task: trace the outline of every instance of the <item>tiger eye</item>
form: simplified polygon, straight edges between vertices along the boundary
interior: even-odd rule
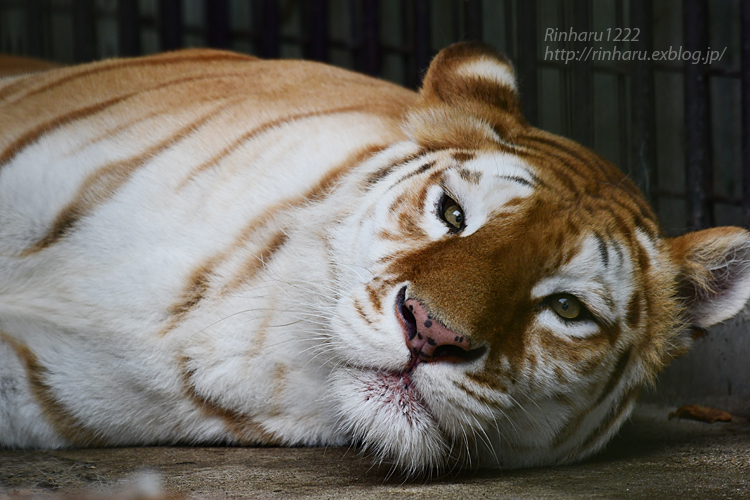
[[[580,301],[575,296],[568,294],[559,294],[551,297],[550,305],[556,314],[565,319],[573,320],[578,318],[581,314],[583,307]]]
[[[450,225],[457,230],[461,229],[463,227],[464,217],[463,211],[459,205],[455,203],[451,203],[444,207],[443,213],[443,217],[446,222]]]

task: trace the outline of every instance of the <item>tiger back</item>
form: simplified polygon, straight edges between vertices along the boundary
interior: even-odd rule
[[[718,228],[667,239],[637,188],[614,166],[580,145],[529,126],[522,116],[513,69],[502,55],[481,44],[458,44],[443,50],[432,62],[419,93],[347,71],[304,61],[264,61],[230,52],[191,50],[134,59],[112,60],[0,81],[0,378],[9,389],[0,391],[0,446],[19,448],[161,444],[326,445],[359,444],[409,474],[433,472],[457,466],[513,467],[571,462],[600,450],[629,415],[641,387],[690,345],[690,333],[732,317],[750,297],[750,238],[742,228]]]

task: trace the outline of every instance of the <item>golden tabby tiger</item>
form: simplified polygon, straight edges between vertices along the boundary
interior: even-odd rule
[[[457,44],[442,51],[431,64],[420,93],[326,65],[300,61],[264,61],[231,52],[191,50],[134,59],[116,59],[0,81],[0,445],[13,448],[163,444],[324,445],[360,444],[407,473],[428,473],[468,465],[511,467],[569,462],[592,454],[606,443],[630,413],[640,388],[690,345],[690,331],[724,321],[742,308],[750,294],[750,236],[740,228],[719,228],[667,239],[638,190],[616,167],[577,144],[529,126],[521,115],[513,69],[501,55],[480,44]]]

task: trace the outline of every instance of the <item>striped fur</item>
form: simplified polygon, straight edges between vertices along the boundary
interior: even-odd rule
[[[447,47],[432,62],[420,93],[325,65],[299,61],[265,61],[229,52],[190,50],[134,59],[112,60],[0,80],[0,446],[22,448],[156,444],[337,445],[355,442],[412,475],[469,466],[513,467],[571,462],[600,450],[629,414],[641,389],[673,358],[689,348],[691,328],[705,328],[735,314],[750,296],[750,236],[739,228],[721,228],[666,239],[639,191],[617,168],[579,145],[529,126],[521,114],[512,66],[502,55],[475,43]],[[420,303],[432,323],[455,335],[455,346],[436,346],[434,355],[412,348],[407,304]],[[579,299],[585,313],[576,320],[564,319],[551,304],[561,294]],[[451,226],[440,210],[447,195],[461,210],[462,226]]]

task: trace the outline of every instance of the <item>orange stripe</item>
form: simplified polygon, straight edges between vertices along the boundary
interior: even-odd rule
[[[385,177],[389,175],[392,171],[427,154],[426,150],[420,150],[415,153],[410,154],[396,162],[385,166],[370,174],[365,180],[366,188],[369,189]]]
[[[364,310],[361,303],[360,303],[359,299],[355,298],[354,301],[354,306],[357,313],[368,325],[372,325],[372,322],[367,315]]]
[[[49,371],[39,361],[32,351],[26,346],[18,342],[4,332],[0,331],[0,340],[7,342],[14,350],[19,358],[24,364],[31,391],[34,397],[39,404],[45,417],[55,430],[65,439],[78,446],[102,446],[106,444],[105,440],[94,431],[85,427],[65,406],[60,400],[56,398],[54,392],[46,381]]]
[[[204,264],[194,271],[188,280],[188,285],[182,295],[182,299],[171,307],[169,311],[171,315],[170,322],[175,324],[181,322],[191,310],[195,308],[203,299],[208,291],[214,265]]]
[[[252,280],[261,270],[265,269],[273,257],[284,245],[288,241],[288,236],[283,232],[278,232],[271,237],[267,244],[258,254],[254,255],[244,264],[239,272],[235,275],[233,280],[222,289],[222,294],[230,293],[237,290],[245,283]]]
[[[69,74],[64,70],[60,72],[65,74],[57,79],[40,86],[19,97],[24,99],[55,89],[62,85],[78,79],[119,69],[143,66],[152,66],[195,61],[208,62],[226,60],[258,60],[251,56],[226,52],[212,51],[208,54],[195,52],[188,50],[146,57],[125,59],[113,59],[99,63],[77,67],[75,73]],[[14,93],[16,87],[26,87],[27,81],[21,81],[0,90],[0,100],[4,100]]]
[[[73,152],[78,152],[95,143],[114,137],[121,131],[134,127],[136,124],[144,122],[156,116],[163,115],[166,110],[157,108],[151,108],[147,113],[139,114],[136,119],[129,122],[121,123],[114,127],[105,131],[100,134],[89,139],[77,147]],[[246,75],[242,73],[226,73],[224,74],[216,74],[201,76],[189,77],[178,79],[145,89],[138,93],[130,96],[129,98],[139,97],[149,92],[158,91],[170,86],[185,83],[192,83],[201,80],[208,80],[230,78],[242,78]],[[200,104],[208,102],[215,102],[215,99],[210,98],[202,98],[205,96],[199,95],[191,99],[191,105]]]
[[[498,408],[498,405],[496,401],[490,399],[485,396],[478,393],[472,389],[462,382],[453,380],[453,384],[459,389],[478,402],[482,404],[487,408],[491,409],[494,408]],[[493,387],[493,390],[498,390],[501,392],[505,392],[506,388],[497,389]]]
[[[413,177],[421,174],[426,172],[435,166],[437,162],[435,159],[419,167],[400,178],[393,184],[387,189],[391,190],[392,189],[401,183]],[[450,167],[444,167],[440,170],[445,170]]]
[[[553,443],[553,447],[559,447],[574,435],[578,431],[584,420],[593,408],[600,406],[604,401],[618,386],[625,372],[631,353],[630,349],[622,354],[618,360],[608,381],[594,404],[577,415],[573,419],[569,420],[567,425],[557,434]],[[610,411],[610,412],[600,425],[599,429],[612,425],[614,422],[613,418],[619,415],[631,397],[632,389],[630,389]],[[594,439],[590,436],[587,441]],[[596,430],[594,434],[600,431]]]
[[[195,76],[180,78],[151,87],[132,92],[97,103],[70,111],[64,115],[55,117],[35,127],[7,146],[0,156],[0,169],[25,148],[45,134],[67,125],[75,121],[83,119],[98,113],[129,99],[172,86],[204,79],[211,79],[234,75],[210,75],[206,76]]]
[[[369,145],[351,154],[341,163],[327,172],[320,181],[303,195],[293,199],[283,200],[270,207],[262,214],[254,219],[243,229],[229,246],[210,258],[199,266],[190,279],[180,301],[171,307],[172,316],[157,335],[164,336],[184,321],[188,312],[196,307],[205,298],[208,288],[195,291],[195,274],[209,277],[220,263],[230,256],[234,250],[245,247],[250,238],[271,221],[278,218],[278,213],[314,201],[318,201],[328,195],[338,179],[371,155],[387,147],[383,145]],[[252,276],[243,276],[241,272],[227,285],[221,290],[222,294],[231,292],[257,274],[262,259],[268,259],[281,248],[286,241],[285,233],[278,232],[271,239],[271,243],[258,255],[254,256],[245,265],[245,272],[250,272]]]
[[[102,102],[76,109],[61,117],[56,117],[41,124],[26,132],[4,149],[0,157],[0,170],[8,162],[29,145],[37,140],[44,134],[72,122],[92,115],[123,101],[135,93],[116,97]]]
[[[561,140],[555,141],[550,138],[526,135],[519,137],[520,144],[525,140],[545,145],[552,149],[550,154],[559,159],[561,154],[571,158],[574,162],[565,162],[566,166],[575,171],[583,178],[587,178],[588,172],[582,172],[573,167],[579,165],[589,167],[593,166],[604,178],[609,185],[621,188],[617,192],[627,196],[628,203],[621,199],[611,200],[626,210],[638,213],[641,219],[653,220],[650,208],[642,198],[639,192],[630,181],[622,182],[627,176],[614,168],[608,169],[599,157],[585,149],[573,149],[568,143]],[[618,174],[618,179],[612,176]],[[527,147],[534,147],[526,144]],[[641,226],[646,226],[641,222]]]
[[[382,290],[376,289],[374,284],[375,283],[371,282],[366,285],[366,290],[368,294],[370,302],[374,309],[377,314],[380,314],[382,311],[382,304],[380,298],[379,292]]]
[[[628,364],[631,358],[631,353],[632,349],[629,349],[620,355],[608,380],[595,404],[596,407],[605,400],[620,383],[621,380],[625,373]]]
[[[607,433],[609,433],[618,422],[622,418],[632,402],[637,398],[640,392],[640,387],[634,387],[624,394],[617,406],[614,407],[594,432],[590,434],[584,442],[580,449],[583,451],[600,441]]]
[[[267,445],[277,446],[282,444],[282,440],[271,432],[267,431],[250,416],[243,414],[238,411],[226,408],[198,393],[191,381],[193,373],[187,367],[190,358],[182,358],[180,362],[182,369],[183,392],[205,415],[221,419],[232,433],[240,445],[247,446]]]
[[[101,205],[114,196],[120,188],[141,168],[146,165],[151,158],[167,149],[195,132],[218,113],[237,102],[229,100],[188,125],[181,128],[168,138],[135,157],[126,160],[115,162],[101,168],[89,176],[77,193],[76,199],[69,203],[58,215],[48,233],[35,244],[22,252],[23,257],[45,249],[59,241],[71,231],[83,217],[87,216],[97,207]]]
[[[178,191],[182,189],[199,174],[218,165],[219,162],[234,152],[247,142],[252,140],[270,129],[292,122],[317,117],[362,110],[361,106],[348,106],[327,110],[316,110],[288,116],[267,122],[243,134],[220,152],[209,160],[194,168],[189,172],[185,180],[181,182],[177,189]]]

